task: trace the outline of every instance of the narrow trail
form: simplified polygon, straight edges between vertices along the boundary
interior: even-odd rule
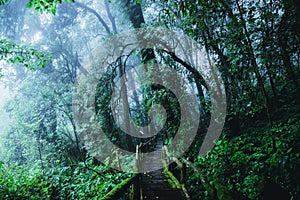
[[[143,197],[144,200],[155,200],[159,199],[164,200],[183,200],[185,199],[182,194],[181,191],[175,188],[172,188],[168,181],[167,177],[164,175],[163,171],[162,156],[161,158],[162,152],[162,147],[163,145],[161,141],[158,141],[156,146],[154,150],[155,152],[147,161],[143,162],[141,167],[145,167],[149,168],[150,165],[152,169],[154,168],[158,169],[159,167],[159,170],[154,171],[146,173],[143,174],[141,180],[141,185]]]

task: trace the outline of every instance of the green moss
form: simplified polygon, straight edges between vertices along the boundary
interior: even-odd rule
[[[166,168],[164,168],[164,174],[169,178],[167,179],[169,184],[170,184],[172,188],[178,188],[176,184],[174,183],[173,179],[174,178],[175,178],[173,174]],[[172,176],[173,178],[171,178]]]
[[[172,172],[168,170],[167,165],[165,161],[163,161],[164,167],[164,174],[168,177],[168,181],[172,188],[176,188],[181,189],[182,187],[182,186],[175,176],[174,176]]]
[[[102,198],[100,199],[105,200],[113,200],[119,198],[120,198],[120,197],[130,185],[132,185],[138,176],[135,175],[134,177],[128,178],[123,181],[120,183],[113,189]]]

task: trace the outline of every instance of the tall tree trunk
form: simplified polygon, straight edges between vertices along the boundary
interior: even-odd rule
[[[270,108],[269,99],[265,89],[263,81],[260,73],[259,72],[259,68],[257,63],[256,60],[250,37],[250,35],[247,28],[245,19],[244,19],[241,7],[238,1],[239,0],[235,0],[239,13],[241,22],[243,27],[246,38],[247,46],[248,46],[251,59],[253,67],[258,83],[259,87],[263,97],[266,110],[269,123],[270,126],[272,126],[272,121],[270,112]]]
[[[133,0],[122,0],[123,4],[124,2],[125,11],[129,16],[129,18],[135,29],[141,28],[145,21],[140,3],[138,3]],[[154,71],[159,71],[156,59],[155,54],[153,49],[142,49],[141,52],[142,63],[145,64],[145,73],[149,73],[149,68],[148,70],[147,64],[151,63],[154,64],[154,68],[158,68]],[[154,134],[155,130],[154,123],[150,123],[150,128],[149,132]],[[160,78],[161,77],[154,77],[160,82],[162,82]],[[150,76],[151,78],[151,73]]]
[[[128,96],[127,91],[127,87],[125,77],[125,67],[123,67],[123,64],[121,59],[120,57],[118,65],[119,75],[121,83],[121,96],[123,104],[123,118],[125,126],[125,137],[127,149],[130,151],[134,151],[134,147],[132,139],[130,135],[129,136],[130,130],[130,114]]]
[[[272,64],[273,66],[272,61],[269,60],[270,57],[268,56],[266,47],[268,44],[269,40],[272,40],[272,35],[270,34],[269,21],[271,25],[271,30],[273,29],[274,31],[274,20],[273,18],[269,20],[268,18],[264,19],[266,20],[265,27],[266,25],[266,33],[264,37],[265,43],[263,49],[264,53],[265,51],[266,63],[267,75],[268,75],[272,91],[272,92],[274,96],[276,102],[277,100],[277,93],[275,84],[273,78],[274,75],[271,70]],[[267,9],[267,7],[270,7],[272,9],[273,2],[270,0],[269,6],[268,3],[264,0],[263,1]],[[271,52],[275,51],[274,50],[272,44],[270,51]],[[269,11],[269,9],[266,10]]]
[[[280,43],[281,47],[281,52],[283,57],[283,61],[287,74],[288,79],[290,79],[294,85],[295,87],[296,93],[297,91],[298,96],[300,96],[299,84],[294,71],[293,68],[290,58],[290,56],[287,50],[286,50],[288,45],[284,44],[283,40],[284,41],[287,41],[287,39],[283,38],[282,39]]]

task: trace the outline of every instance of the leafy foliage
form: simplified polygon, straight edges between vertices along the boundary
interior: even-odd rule
[[[1,0],[0,2],[0,6],[1,5],[7,4],[8,0]]]
[[[42,13],[42,12],[53,13],[51,14],[56,14],[56,12],[57,6],[63,2],[62,0],[30,0],[27,5],[28,8],[33,8],[38,11]],[[74,0],[64,0],[64,2],[74,2]]]
[[[13,63],[15,64],[20,63],[22,64],[27,68],[32,70],[37,68],[35,67],[46,67],[48,61],[50,57],[44,52],[36,50],[33,48],[28,47],[23,45],[20,45],[13,41],[6,39],[1,39],[0,42],[0,60],[3,60],[9,63]]]
[[[271,129],[263,131],[246,133],[229,141],[224,138],[218,141],[215,148],[205,157],[199,157],[196,164],[203,173],[211,187],[215,188],[219,197],[229,193],[233,197],[237,197],[241,195],[245,196],[251,199],[259,199],[266,183],[270,179],[285,190],[291,193],[294,197],[298,195],[300,191],[299,176],[297,172],[299,168],[300,158],[299,147],[300,141],[299,137],[300,129],[299,116],[289,120],[284,124],[279,124]]]
[[[106,167],[88,164],[89,168],[86,168],[87,163],[78,163],[78,165],[71,167],[57,167],[43,171],[36,166],[29,168],[30,167],[10,165],[2,163],[0,166],[0,198],[3,199],[78,199],[100,199],[111,190],[119,183],[129,177],[129,174],[119,173],[114,173],[113,171],[109,171]]]
[[[113,189],[119,183],[131,176],[108,168],[87,153],[87,145],[81,141],[72,111],[72,86],[77,83],[79,74],[87,75],[85,65],[91,62],[83,60],[93,48],[113,33],[133,27],[137,28],[151,24],[163,26],[185,33],[204,46],[211,56],[222,75],[227,93],[227,119],[222,137],[211,152],[202,158],[197,155],[210,118],[211,101],[208,90],[203,80],[186,64],[180,63],[171,55],[156,49],[148,49],[134,52],[119,59],[106,68],[106,72],[100,80],[96,90],[96,109],[101,127],[112,142],[123,149],[134,149],[135,145],[147,140],[131,137],[121,130],[116,122],[111,112],[111,96],[115,85],[128,70],[141,63],[153,62],[170,66],[180,75],[186,78],[199,98],[199,103],[202,114],[196,139],[183,157],[193,164],[195,168],[187,168],[186,181],[187,189],[193,199],[269,199],[264,195],[270,182],[295,200],[300,196],[299,169],[300,157],[299,74],[300,61],[299,6],[296,0],[269,1],[249,0],[219,0],[213,1],[193,0],[155,1],[157,0],[104,1],[64,3],[73,0],[31,0],[25,2],[0,0],[0,16],[1,20],[0,60],[10,63],[22,64],[29,69],[40,69],[35,72],[12,79],[9,84],[18,92],[5,107],[14,123],[5,132],[5,140],[1,157],[5,163],[0,162],[0,199],[100,199]],[[134,83],[130,83],[134,91],[131,97],[122,92],[123,105],[137,125],[146,125],[150,121],[147,113],[153,104],[162,104],[167,113],[167,119],[163,129],[161,139],[170,144],[175,134],[186,134],[177,132],[180,125],[180,107],[176,98],[172,92],[157,85],[147,85],[138,90]],[[35,46],[40,45],[48,51],[42,51],[20,44],[22,37],[34,36],[37,28],[44,37]],[[106,158],[107,162],[117,166],[120,153],[117,149],[110,149],[115,158]],[[180,176],[180,168],[171,166],[176,178]],[[151,77],[154,68],[149,68],[142,77]],[[145,151],[155,149],[155,142],[151,141]],[[42,15],[25,9],[25,5],[39,11]],[[100,141],[100,153],[105,150],[104,142]],[[176,147],[180,149],[185,141],[179,141]],[[157,122],[163,121],[158,113]],[[160,78],[167,78],[168,72]],[[132,162],[131,156],[125,161]],[[113,12],[110,7],[116,8]]]
[[[50,199],[50,192],[51,188],[50,183],[43,178],[41,170],[26,167],[22,167],[13,165],[9,165],[2,163],[0,166],[0,199],[25,199],[29,198],[34,199]]]
[[[51,14],[56,14],[56,12],[57,6],[63,2],[62,0],[31,0],[27,3],[27,7],[29,8],[33,8],[38,11],[42,13],[42,12],[53,13]],[[0,6],[8,3],[8,0],[1,0],[0,2]],[[74,0],[64,0],[64,2],[74,2]]]

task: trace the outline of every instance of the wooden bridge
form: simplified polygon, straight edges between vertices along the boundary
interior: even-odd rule
[[[144,173],[139,173],[135,174],[135,176],[124,181],[123,182],[121,187],[117,187],[116,191],[112,191],[105,196],[102,200],[115,200],[125,196],[122,195],[131,187],[131,191],[130,198],[132,200],[185,200],[185,199],[189,200],[190,198],[185,188],[184,183],[176,178],[169,169],[165,161],[166,157],[168,153],[166,148],[163,144],[159,139],[155,146],[155,147],[151,152],[155,152],[146,158],[142,157],[143,153],[142,152],[143,144],[136,146],[136,161],[135,167],[140,169],[135,169],[136,171],[143,172],[149,169],[157,169],[157,170]]]
[[[141,186],[142,196],[144,200],[155,200],[159,199],[164,200],[184,200],[183,193],[177,188],[172,188],[170,183],[169,182],[169,177],[166,177],[164,173],[163,167],[163,157],[162,159],[163,151],[163,146],[161,141],[158,141],[154,150],[155,153],[151,157],[147,157],[147,161],[142,161],[141,166],[142,168],[146,166],[147,166],[147,168],[151,167],[153,169],[160,169],[158,170],[147,173],[141,175]]]

